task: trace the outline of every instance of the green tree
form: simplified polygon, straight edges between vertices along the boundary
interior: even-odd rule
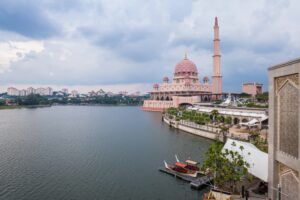
[[[256,95],[256,99],[261,102],[267,102],[269,97],[269,96],[268,92],[263,92],[265,93],[259,94]]]
[[[222,137],[223,142],[226,142],[227,133],[229,132],[229,128],[225,126],[219,126],[220,130],[219,134],[221,134],[217,137],[221,138]]]
[[[217,187],[228,189],[230,189],[225,187],[229,185],[232,192],[236,189],[237,183],[241,181],[242,178],[248,176],[248,170],[250,166],[243,158],[239,153],[231,150],[226,149],[222,151],[224,144],[220,142],[214,142],[209,148],[205,155],[204,167],[210,170],[210,171],[214,176],[214,182]],[[243,147],[241,145],[240,149],[243,151]],[[230,145],[236,145],[234,142]]]
[[[4,100],[0,100],[0,106],[1,106],[5,105],[5,101]]]
[[[232,118],[233,117],[229,116],[225,118],[225,123],[228,124],[232,124]]]
[[[211,114],[213,118],[214,123],[217,118],[219,114],[218,110],[213,110],[212,109]]]

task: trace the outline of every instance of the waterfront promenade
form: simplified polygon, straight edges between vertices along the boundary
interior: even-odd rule
[[[164,114],[163,117],[163,121],[171,127],[190,133],[199,136],[214,140],[218,139],[223,140],[221,130],[221,128],[216,125],[211,124],[205,125],[200,125],[190,121],[185,120],[181,120],[177,121],[173,119],[169,118],[168,114]],[[246,141],[249,140],[249,134],[244,132],[245,133],[238,132],[233,126],[231,129],[230,127],[228,133],[226,133],[226,136],[233,139],[242,140]]]

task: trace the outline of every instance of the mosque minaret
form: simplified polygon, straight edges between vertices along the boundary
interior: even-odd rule
[[[150,100],[145,100],[142,109],[150,111],[163,111],[168,108],[173,107],[177,107],[183,104],[191,104],[219,99],[223,96],[222,89],[222,84],[221,65],[220,61],[221,57],[220,52],[220,46],[219,31],[218,20],[216,16],[214,24],[213,55],[212,78],[212,83],[210,83],[208,76],[203,76],[201,83],[199,78],[200,74],[195,63],[188,58],[187,53],[181,61],[176,64],[174,72],[172,82],[166,75],[163,79],[163,83],[159,84],[154,84],[153,89],[150,93]]]
[[[213,62],[213,66],[212,85],[212,93],[217,94],[221,94],[222,92],[222,84],[221,65],[220,45],[219,32],[218,17],[215,18],[214,31],[214,38],[213,43],[214,49]]]

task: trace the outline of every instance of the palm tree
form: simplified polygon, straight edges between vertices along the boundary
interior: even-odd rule
[[[222,133],[223,142],[226,142],[227,136],[227,134],[229,130],[229,128],[225,126],[221,126],[219,127],[220,129],[220,133],[221,135]],[[220,135],[218,136],[220,139]]]
[[[211,114],[213,118],[213,122],[215,122],[216,119],[219,114],[218,110],[213,110],[212,109]]]

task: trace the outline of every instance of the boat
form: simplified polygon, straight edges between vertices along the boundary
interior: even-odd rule
[[[201,169],[197,166],[199,163],[195,161],[191,160],[187,160],[183,163],[184,162],[180,162],[180,161],[177,156],[176,154],[175,157],[177,163],[181,163],[184,164],[185,165],[185,169],[197,172],[197,173],[201,173],[202,175],[203,171],[201,171]]]
[[[178,162],[177,161],[174,165],[170,165],[165,162],[167,161],[164,161],[165,167],[167,169],[173,171],[182,175],[193,177],[197,177],[198,173],[197,171],[190,170],[185,167],[188,165]]]

